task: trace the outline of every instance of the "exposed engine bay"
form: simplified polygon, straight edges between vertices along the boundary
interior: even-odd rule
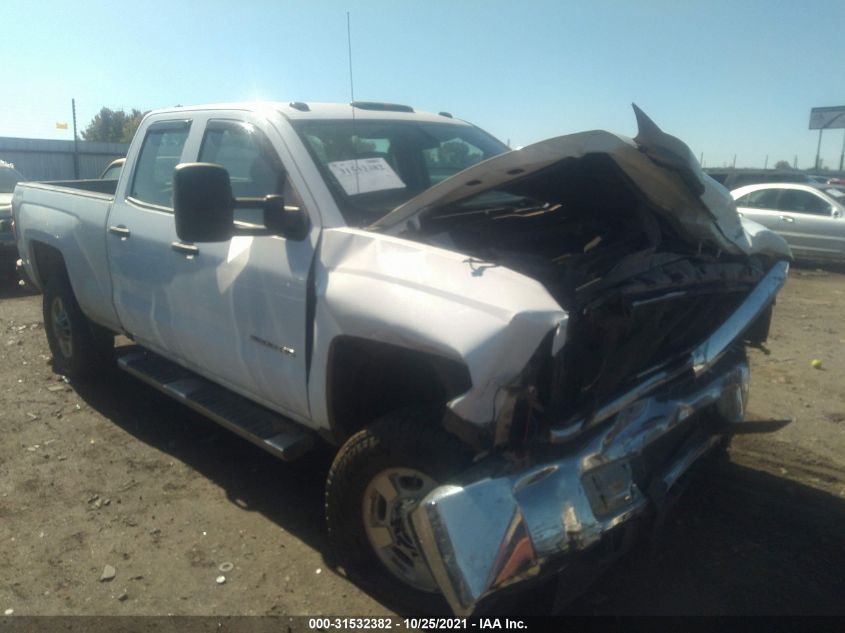
[[[648,201],[608,154],[589,154],[579,158],[567,158],[533,174],[443,208],[421,219],[418,230],[403,233],[404,237],[468,254],[476,275],[493,266],[504,266],[538,280],[569,314],[566,346],[553,358],[547,354],[539,356],[540,361],[552,364],[536,371],[539,401],[562,417],[591,406],[705,339],[739,304],[771,265],[770,256],[729,254],[704,241],[693,244],[683,239],[667,217],[654,212]]]

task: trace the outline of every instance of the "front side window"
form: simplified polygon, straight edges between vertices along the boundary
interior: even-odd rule
[[[832,207],[829,203],[818,196],[810,192],[798,190],[784,190],[781,195],[778,202],[778,209],[785,211],[799,213],[805,213],[817,215],[830,215]]]
[[[279,156],[263,132],[250,123],[228,120],[213,120],[208,123],[199,154],[199,161],[218,164],[224,167],[229,174],[233,195],[236,199],[245,197],[262,198],[268,195],[278,194],[283,196],[287,205],[300,206],[299,199],[289,182]],[[235,220],[258,224],[263,224],[263,213],[262,209],[239,208],[235,207]]]
[[[509,150],[506,146],[478,128],[462,124],[400,120],[299,120],[293,124],[326,181],[347,223],[353,226],[365,226],[375,222],[398,206],[435,184],[479,162]]]
[[[271,194],[282,194],[284,171],[277,155],[263,133],[251,124],[237,121],[210,121],[206,129],[199,155],[200,162],[216,163],[226,168],[230,176],[233,197],[261,197]]]
[[[137,162],[129,196],[138,201],[169,209],[173,208],[173,170],[180,161],[183,148],[189,132],[189,121],[170,121],[151,125],[147,132]]]

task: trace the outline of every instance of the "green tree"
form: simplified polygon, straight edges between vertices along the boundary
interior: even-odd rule
[[[103,107],[82,132],[81,135],[83,139],[93,141],[123,143],[130,142],[145,113],[133,108],[128,114],[122,110],[113,110]]]
[[[440,156],[446,166],[461,168],[465,167],[469,161],[470,149],[468,144],[459,140],[451,140],[444,143],[440,147]]]
[[[354,150],[356,155],[372,153],[376,152],[376,144],[372,141],[358,137],[357,135],[353,137]]]
[[[142,112],[133,108],[127,117],[123,127],[123,134],[120,142],[125,143],[130,143],[140,124],[143,118],[148,112]]]
[[[790,169],[792,168],[789,162],[785,160],[780,160],[775,163],[775,169]]]

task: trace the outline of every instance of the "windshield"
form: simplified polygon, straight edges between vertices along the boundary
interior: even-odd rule
[[[379,121],[369,120],[303,120],[292,123],[318,166],[348,224],[352,226],[369,225],[422,191],[477,163],[507,151],[507,146],[481,130],[465,124],[387,120]]]
[[[6,167],[0,167],[0,193],[12,193],[16,184],[23,179],[22,175],[13,169]]]

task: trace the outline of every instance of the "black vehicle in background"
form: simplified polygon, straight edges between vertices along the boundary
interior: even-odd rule
[[[11,202],[15,186],[18,182],[26,179],[9,163],[0,160],[0,272],[4,272],[13,268],[18,255],[16,244],[12,229]]]

